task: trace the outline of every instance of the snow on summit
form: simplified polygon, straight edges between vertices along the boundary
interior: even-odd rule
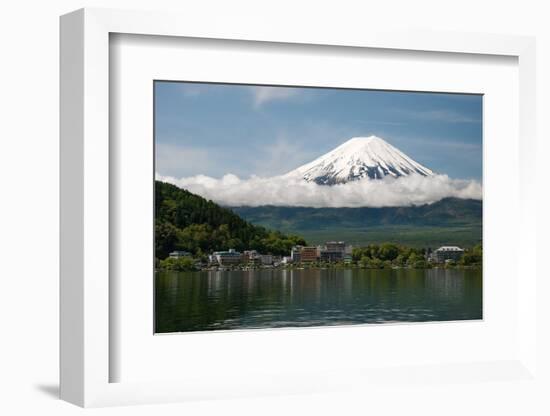
[[[430,176],[435,175],[432,171],[415,161],[383,139],[375,136],[367,137],[354,137],[322,156],[284,175],[290,178],[301,177],[308,182],[314,182],[320,185],[329,185],[340,184],[363,179],[371,180],[384,178],[388,176],[395,178],[412,175]]]

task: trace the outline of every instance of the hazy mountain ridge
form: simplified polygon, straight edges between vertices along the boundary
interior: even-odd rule
[[[418,247],[437,247],[443,245],[455,245],[472,247],[482,241],[482,201],[469,199],[446,198],[435,203],[408,207],[362,208],[321,208],[264,206],[260,207],[233,207],[232,210],[251,223],[277,229],[286,232],[298,233],[312,244],[321,244],[325,241],[334,240],[344,240],[355,245],[362,246],[373,243],[391,242]]]
[[[442,226],[459,225],[481,223],[482,217],[482,201],[469,199],[446,198],[432,204],[406,207],[391,207],[373,208],[369,207],[357,208],[324,208],[268,206],[252,207],[230,207],[234,212],[251,223],[278,228],[295,228],[295,230],[324,227],[359,227],[391,225]]]

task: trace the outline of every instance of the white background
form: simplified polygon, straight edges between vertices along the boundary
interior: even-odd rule
[[[250,15],[250,19],[270,18],[284,25],[303,26],[325,24],[328,30],[338,30],[338,25],[367,25],[373,22],[412,27],[429,27],[433,29],[538,35],[538,128],[539,132],[538,165],[542,165],[549,152],[550,78],[550,30],[544,2],[468,1],[455,2],[421,1],[350,2],[341,0],[330,2],[240,1],[222,2],[116,1],[67,1],[53,0],[48,2],[28,1],[3,3],[0,15],[1,43],[1,141],[0,164],[2,183],[0,268],[3,283],[0,298],[2,320],[0,410],[4,414],[73,414],[83,410],[57,400],[58,344],[58,16],[79,7],[88,6],[152,9],[173,9],[195,14],[207,24],[210,12],[225,15],[229,18],[237,13]],[[550,413],[546,391],[500,382],[481,386],[468,384],[434,385],[431,389],[391,386],[375,397],[369,393],[343,392],[313,396],[276,397],[238,400],[94,410],[102,414],[216,414],[335,414],[411,414],[414,409],[420,414],[520,414],[533,415]],[[540,302],[539,310],[545,321],[539,322],[541,345],[550,351],[548,324],[550,302]],[[541,193],[540,212],[550,211],[547,200],[549,175],[541,169],[535,176]],[[545,239],[549,234],[548,219],[540,216],[539,243],[541,267],[549,246]],[[539,357],[541,366],[549,375],[548,354],[541,350]],[[538,293],[550,293],[550,282],[541,282]]]

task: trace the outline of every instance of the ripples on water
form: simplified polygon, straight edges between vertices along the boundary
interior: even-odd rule
[[[156,273],[155,313],[156,333],[226,329],[297,327],[374,323],[462,320],[482,318],[482,279],[480,270],[437,269],[421,270],[306,269],[302,270],[269,270],[218,272],[160,272]]]

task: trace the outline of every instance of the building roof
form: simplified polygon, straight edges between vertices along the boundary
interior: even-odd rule
[[[464,251],[463,249],[457,246],[443,246],[434,251]]]

